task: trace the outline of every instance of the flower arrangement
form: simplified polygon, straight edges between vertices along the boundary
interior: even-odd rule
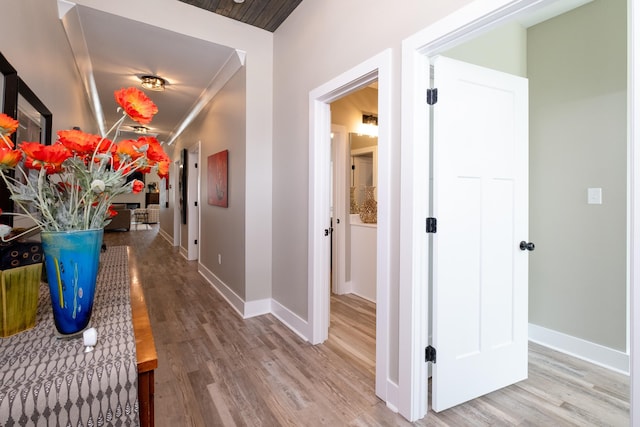
[[[138,180],[127,181],[128,176],[137,171],[144,173],[156,170],[160,178],[167,178],[170,159],[156,138],[148,136],[142,136],[136,140],[126,139],[116,143],[106,138],[113,130],[116,135],[127,116],[142,125],[150,123],[158,108],[142,91],[135,88],[125,88],[115,91],[115,99],[123,115],[103,137],[78,130],[62,130],[57,133],[58,139],[53,145],[43,145],[38,142],[22,142],[15,147],[10,138],[18,126],[18,122],[5,114],[0,115],[0,174],[11,194],[11,198],[17,208],[15,213],[5,213],[10,215],[27,216],[43,231],[62,231],[95,229],[105,227],[116,213],[110,208],[115,196],[127,193],[138,193],[144,189],[144,183]]]

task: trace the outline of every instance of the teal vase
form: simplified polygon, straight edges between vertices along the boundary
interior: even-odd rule
[[[83,331],[89,324],[93,307],[99,263],[100,252],[103,238],[103,229],[90,229],[92,230],[56,231],[45,231],[41,233],[47,279],[51,298],[55,326],[60,335],[73,335]]]

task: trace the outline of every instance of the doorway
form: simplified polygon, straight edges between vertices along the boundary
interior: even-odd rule
[[[405,43],[403,69],[416,70],[416,76],[428,69],[429,56],[443,51],[443,45],[451,46],[458,40],[467,39],[475,32],[479,33],[482,29],[503,21],[508,17],[525,10],[532,5],[550,4],[553,2],[510,2],[504,1],[499,10],[489,6],[481,6],[476,11],[464,10],[445,19],[442,26],[430,32],[426,31]],[[414,158],[419,157],[428,158],[429,154],[417,143],[429,133],[429,123],[419,124],[403,122],[403,140],[405,136],[404,128],[407,127],[407,133],[415,139],[407,138],[406,144],[403,142],[403,164],[410,166],[403,170],[403,183],[406,179],[416,183],[428,182],[428,174],[421,171]],[[420,308],[415,305],[415,299],[426,303],[427,297],[424,285],[428,272],[417,269],[410,272],[401,283],[412,282],[410,293],[412,300],[401,300],[400,313],[404,317],[408,310],[415,310],[410,316],[416,329],[414,338],[421,339],[426,335],[426,331],[422,328],[421,323],[428,314],[420,312]],[[410,97],[409,99],[403,99],[403,108],[412,111],[403,117],[424,117],[425,108]],[[419,93],[427,88],[427,82],[421,82],[416,85],[412,78],[408,78],[403,82],[411,88],[402,93]],[[405,241],[408,246],[403,245],[403,249],[407,249],[406,256],[412,256],[414,265],[420,262],[410,247],[415,247],[416,243],[414,238]],[[425,413],[410,415],[415,408],[411,406],[412,402],[408,399],[409,405],[400,408],[402,414],[411,419],[421,418]],[[416,371],[410,372],[412,368],[404,370],[401,368],[401,384],[405,378],[410,384]],[[401,341],[403,348],[409,349],[411,339],[405,342]],[[427,244],[418,240],[417,244],[428,251]],[[423,369],[422,361],[418,359],[415,368]],[[422,405],[421,399],[427,397],[423,396],[412,403]],[[408,394],[415,397],[414,391],[407,390]],[[412,211],[409,216],[415,215],[417,211]],[[475,24],[465,27],[468,22]],[[406,400],[400,399],[402,406]],[[420,209],[426,209],[425,206],[420,205]],[[416,216],[420,217],[423,213],[419,212]],[[631,271],[633,277],[633,265]],[[420,387],[419,383],[414,386]]]
[[[388,121],[390,117],[391,73],[391,50],[386,50],[310,92],[310,110],[309,225],[309,278],[308,289],[309,333],[311,344],[323,343],[328,338],[329,316],[329,293],[326,285],[330,282],[329,271],[331,247],[330,174],[331,145],[330,140],[331,118],[330,103],[377,80],[378,86],[379,123],[378,214],[376,289],[378,300],[376,307],[376,395],[386,402],[388,397],[395,397],[397,390],[397,378],[389,378],[388,362],[390,357],[396,358],[398,354],[390,354],[389,338],[391,330],[397,329],[397,325],[389,325],[390,271],[390,176],[390,132]]]

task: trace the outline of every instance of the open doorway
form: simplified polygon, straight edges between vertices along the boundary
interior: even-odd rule
[[[622,182],[619,186],[624,194],[620,210],[622,211],[621,218],[616,226],[620,223],[625,230],[622,234],[622,255],[617,257],[620,260],[622,260],[622,266],[616,274],[617,276],[621,272],[623,276],[625,276],[628,268],[624,266],[624,261],[626,258],[626,245],[624,236],[626,231],[626,213],[627,209],[626,202],[626,193],[625,189],[626,185],[626,143],[627,145],[626,132],[627,127],[626,120],[626,88],[624,88],[621,99],[623,107],[623,111],[617,114],[622,121],[622,123],[618,122],[617,128],[614,133],[616,135],[614,138],[617,142],[618,147],[621,147],[623,153],[622,158],[622,165],[616,166],[612,168],[622,169],[623,179],[622,177]],[[467,39],[470,36],[462,37],[461,34],[472,30],[459,30],[463,27],[462,22],[468,22],[464,20],[470,18],[468,17],[456,16],[451,19],[449,23],[451,24],[451,29],[458,28],[450,33],[443,33],[436,37],[432,34],[425,38],[426,41],[417,48],[421,52],[419,61],[436,54],[440,54],[444,51],[441,46],[448,43],[450,45],[457,44],[451,40]],[[612,345],[614,351],[608,353],[614,357],[612,358],[622,361],[624,367],[624,361],[625,357],[628,365],[628,358],[629,354],[626,350],[625,335],[627,331],[625,324],[626,318],[625,314],[626,310],[626,281],[624,277],[616,282],[621,283],[621,289],[619,288],[615,291],[623,295],[622,302],[618,305],[620,313],[622,316],[621,328],[617,328],[615,335],[617,335],[618,344]],[[580,188],[576,193],[576,199],[578,203],[583,204],[585,208],[588,203],[587,198],[587,190],[592,185],[585,185],[584,188]],[[585,169],[583,163],[581,168],[568,169],[566,162],[564,166],[565,167],[564,172],[565,175],[578,175],[582,173],[582,169]],[[545,101],[544,106],[548,113],[552,113],[556,114],[559,112],[551,105],[546,98]],[[421,135],[428,134],[428,125],[421,129],[412,126],[417,135]],[[582,120],[583,124],[579,124],[576,128],[578,129],[589,124],[598,123],[598,122],[591,119]],[[626,19],[623,18],[621,23],[620,23],[623,41],[626,38],[625,24]],[[581,38],[574,32],[568,30],[566,24],[563,29],[572,35],[573,39],[582,40],[586,40],[585,38]],[[532,206],[532,215],[535,208],[540,208],[549,210],[549,204],[548,202],[544,208],[539,201],[536,206]],[[500,14],[496,14],[493,18],[499,20],[498,15],[502,16],[509,15],[509,14],[501,10]],[[487,9],[485,18],[490,17],[494,11]],[[551,44],[558,44],[558,38],[556,37],[551,43],[547,42],[547,47]],[[584,286],[578,288],[583,289],[580,292],[576,288],[575,296],[580,295],[584,290]],[[479,23],[477,28],[489,26],[486,21],[481,24]],[[579,105],[573,101],[577,99],[573,99],[567,104],[573,104],[574,108]],[[624,46],[622,46],[623,57],[626,59],[626,50]],[[517,5],[512,7],[514,8],[510,10],[510,14],[515,14],[514,9],[517,9]],[[415,156],[415,151],[407,150],[406,152],[411,155]],[[564,304],[565,309],[562,314],[568,313],[566,309],[571,305]],[[579,252],[574,249],[571,252],[571,257],[575,257],[575,253]],[[566,190],[563,197],[568,198],[570,193]],[[405,62],[402,66],[411,69],[411,66]],[[584,138],[577,137],[583,144],[586,142]],[[624,64],[622,67],[623,74],[626,73],[626,67]],[[609,154],[610,147],[606,148],[602,148]],[[574,303],[570,308],[574,310],[577,304]],[[607,186],[611,189],[608,191],[618,191],[610,186]],[[622,347],[622,351],[617,351],[615,347]],[[549,81],[553,83],[557,75],[556,75]],[[622,1],[622,6],[623,10],[627,7]],[[563,57],[561,61],[567,61],[568,57]],[[537,240],[536,236],[531,235],[532,240]],[[623,78],[624,83],[626,83],[626,74]],[[570,86],[572,86],[575,80],[579,80],[574,78]],[[556,160],[560,160],[561,156],[556,156]],[[576,215],[574,221],[580,221]],[[455,25],[456,19],[460,19],[460,21]],[[612,199],[609,203],[615,203],[616,201]],[[413,298],[415,299],[417,295],[412,293]],[[504,57],[509,57],[512,55],[501,55]],[[560,181],[556,180],[556,185],[560,184]],[[401,312],[404,313],[404,311],[401,304]],[[559,148],[557,143],[556,143],[555,149]],[[575,176],[567,177],[572,179],[576,177]],[[575,240],[567,239],[570,240],[575,244]],[[599,185],[593,185],[593,187],[599,187]],[[591,50],[592,43],[588,49]],[[501,51],[498,49],[494,49],[494,51]],[[522,9],[526,8],[525,6],[521,6]],[[424,297],[426,298],[425,294],[419,298]],[[579,328],[581,325],[574,325]],[[578,321],[573,323],[580,323],[579,319]],[[416,93],[419,93],[419,87]],[[413,115],[409,114],[409,116],[414,117]],[[585,234],[589,233],[588,229]],[[549,245],[548,241],[545,246]],[[553,2],[545,2],[549,4]],[[456,26],[460,23],[460,27]],[[576,332],[576,336],[580,334]],[[622,356],[622,358],[618,358],[618,356]],[[446,37],[451,37],[450,40]],[[597,96],[592,97],[597,99]],[[535,178],[532,175],[532,180]],[[598,24],[601,25],[600,20]],[[413,174],[414,178],[415,180],[415,174]],[[535,228],[530,231],[533,232]],[[406,372],[411,375],[409,371]],[[407,103],[411,103],[408,100]],[[411,107],[407,108],[411,110]],[[607,338],[613,338],[612,336]],[[567,262],[568,260],[564,257]],[[447,34],[446,36],[442,34]],[[582,342],[584,345],[584,340]],[[418,116],[420,116],[419,112]],[[538,249],[540,243],[538,245]]]
[[[332,128],[331,151],[332,160],[331,175],[332,182],[331,211],[331,282],[329,338],[327,344],[340,348],[340,353],[352,360],[354,365],[364,366],[367,371],[375,372],[376,291],[377,213],[377,200],[375,189],[378,180],[377,165],[377,130],[378,98],[377,81],[330,103]]]

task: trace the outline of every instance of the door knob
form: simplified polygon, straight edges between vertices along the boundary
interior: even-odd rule
[[[534,243],[531,242],[521,241],[519,246],[521,250],[525,250],[532,251],[536,248],[535,247]]]

